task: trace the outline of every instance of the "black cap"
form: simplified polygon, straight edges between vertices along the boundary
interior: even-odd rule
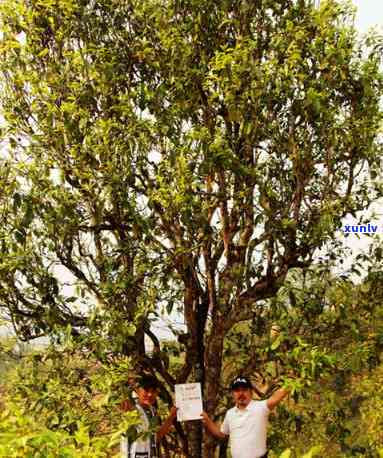
[[[156,378],[150,375],[144,374],[137,380],[138,384],[138,386],[144,389],[159,389],[159,383]]]
[[[239,376],[235,378],[231,384],[231,390],[234,390],[238,388],[245,388],[252,389],[253,387],[250,380],[246,377],[242,376]]]

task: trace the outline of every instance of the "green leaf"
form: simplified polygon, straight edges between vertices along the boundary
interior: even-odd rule
[[[321,446],[316,446],[312,448],[311,447],[310,451],[305,454],[302,458],[311,458],[320,454],[323,449],[323,447]]]
[[[281,332],[273,342],[270,348],[271,348],[272,351],[276,350],[280,345],[284,339],[284,336]]]

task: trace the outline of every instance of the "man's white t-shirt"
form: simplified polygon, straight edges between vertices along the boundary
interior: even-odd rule
[[[267,406],[267,401],[252,401],[244,409],[232,408],[227,411],[224,421],[221,427],[221,431],[225,434],[230,435],[230,441],[232,458],[258,458],[265,454],[267,450],[266,445],[268,417],[270,411]]]

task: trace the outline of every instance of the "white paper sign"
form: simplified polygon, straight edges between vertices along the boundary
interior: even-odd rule
[[[188,384],[181,384],[175,385],[175,401],[177,409],[177,420],[179,421],[200,420],[203,409],[202,401],[201,388],[201,383],[190,383]]]

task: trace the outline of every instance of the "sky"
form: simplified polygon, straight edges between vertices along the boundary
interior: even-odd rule
[[[383,0],[352,0],[352,2],[358,9],[356,17],[356,26],[360,32],[365,33],[371,26],[378,26],[383,30]]]
[[[365,34],[370,28],[376,28],[383,33],[383,0],[352,0],[352,2],[357,8],[355,21],[355,25],[360,34]],[[372,238],[362,235],[357,235],[353,234],[348,237],[346,244],[352,248],[353,255],[356,256],[358,252],[367,250]],[[383,202],[381,201],[373,206],[373,210],[375,214],[371,219],[371,223],[378,226],[379,237],[383,237]],[[348,217],[344,222],[344,230],[346,224],[358,224],[352,217]],[[352,258],[350,257],[344,266],[344,268],[349,267],[352,262]],[[341,237],[343,234],[339,234]]]

